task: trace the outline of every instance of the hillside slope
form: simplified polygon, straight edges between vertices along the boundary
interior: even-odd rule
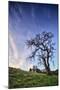
[[[11,68],[9,66],[9,88],[18,88],[31,87],[35,87],[48,86],[53,86],[58,85],[58,76],[56,75],[47,75],[42,73],[30,72],[23,71],[19,69]]]

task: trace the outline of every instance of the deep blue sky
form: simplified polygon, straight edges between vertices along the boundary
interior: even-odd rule
[[[26,62],[26,58],[30,53],[29,49],[28,51],[26,46],[25,44],[26,40],[31,38],[35,36],[37,34],[42,32],[43,31],[49,31],[47,32],[51,31],[54,35],[54,39],[53,40],[56,44],[55,43],[56,52],[55,50],[55,55],[53,59],[55,64],[55,67],[52,66],[52,64],[51,64],[51,68],[53,69],[55,68],[55,70],[58,66],[57,62],[58,60],[58,52],[57,54],[58,50],[58,5],[52,4],[40,4],[32,3],[16,2],[11,2],[10,0],[9,5],[9,25],[8,29],[9,27],[9,31],[10,37],[8,38],[14,39],[10,41],[9,44],[9,51],[10,49],[9,53],[10,52],[9,56],[10,56],[9,62],[12,64],[12,63],[14,64],[15,62],[15,65],[17,61],[18,62],[17,65],[19,64],[20,67],[19,61],[20,63],[22,62],[21,68],[22,67],[23,69],[27,69],[30,64],[32,67],[32,63],[31,62],[27,62],[29,63],[28,66]],[[14,57],[14,53],[16,57],[16,54],[18,54],[17,57],[17,59],[12,59],[11,61],[11,57]],[[32,62],[35,64],[38,62]],[[26,63],[27,67],[22,65],[25,65]],[[15,51],[14,49],[13,47],[15,47]],[[12,43],[14,44],[11,44]],[[15,53],[16,52],[18,53]]]

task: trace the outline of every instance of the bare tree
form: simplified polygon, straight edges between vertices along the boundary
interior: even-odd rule
[[[27,40],[27,44],[29,48],[30,47],[34,48],[33,52],[32,52],[31,56],[28,57],[31,59],[37,57],[39,58],[36,60],[39,60],[40,65],[42,62],[48,74],[50,74],[50,59],[52,61],[53,54],[54,48],[54,44],[52,38],[53,40],[53,34],[51,32],[47,32],[45,31],[40,34],[37,34],[36,37],[30,40]]]

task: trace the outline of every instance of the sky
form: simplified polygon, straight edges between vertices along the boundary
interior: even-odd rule
[[[8,13],[9,11],[8,18],[8,23],[9,39],[9,66],[17,68],[20,68],[24,70],[29,70],[30,66],[32,68],[33,65],[38,65],[37,59],[36,61],[30,61],[26,59],[30,54],[31,56],[31,49],[28,48],[26,44],[26,40],[28,40],[35,37],[36,35],[37,34],[38,34],[44,31],[51,32],[55,35],[54,36],[53,40],[55,43],[55,50],[56,48],[54,55],[53,62],[54,60],[54,67],[51,62],[50,68],[51,66],[51,69],[57,69],[58,67],[58,5],[54,4],[49,4],[33,3],[17,2],[9,1],[9,6]],[[41,69],[45,68],[42,66],[44,65],[39,65],[41,66],[37,66]]]

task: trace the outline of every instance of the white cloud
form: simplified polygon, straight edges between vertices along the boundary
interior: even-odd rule
[[[11,34],[11,32],[9,32],[9,66],[12,67],[19,68],[26,69],[25,64],[26,66],[26,63],[24,59],[24,58],[21,57],[23,56],[19,55],[16,45],[13,38]],[[22,56],[20,57],[18,56]]]
[[[12,37],[10,33],[9,35],[9,39],[11,46],[11,47],[13,51],[13,55],[15,59],[18,59],[18,52],[16,46]]]
[[[24,48],[24,52],[23,50],[24,54],[22,53],[19,53],[17,49],[17,45],[15,44],[14,39],[11,34],[11,32],[9,32],[9,66],[11,67],[20,68],[24,70],[29,70],[30,67],[31,69],[33,65],[29,63],[30,62],[26,60],[27,55],[29,55],[28,49],[26,53],[25,50],[26,52],[26,48]]]
[[[15,68],[19,67],[19,62],[20,64],[19,58],[18,51],[15,43],[12,37],[11,32],[9,32],[9,66],[13,67],[17,67]]]

